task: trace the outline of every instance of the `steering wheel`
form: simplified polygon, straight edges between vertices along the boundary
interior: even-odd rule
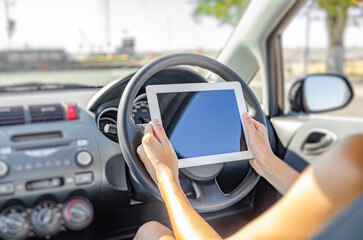
[[[136,152],[136,148],[141,142],[143,134],[143,128],[132,123],[131,116],[133,103],[135,98],[142,87],[150,77],[164,69],[181,65],[187,65],[200,67],[215,73],[223,79],[227,81],[238,81],[242,86],[243,92],[250,111],[255,119],[266,126],[266,119],[258,101],[252,91],[241,77],[228,67],[217,61],[207,57],[195,54],[172,54],[155,60],[141,68],[132,78],[127,85],[122,95],[118,109],[117,128],[119,141],[125,160],[128,165],[131,172],[137,179],[152,195],[161,200],[161,196],[158,188],[148,173]],[[236,203],[246,196],[254,187],[257,183],[260,177],[251,167],[243,181],[229,194],[224,194],[219,187],[215,178],[208,181],[192,181],[192,185],[196,194],[196,198],[189,198],[190,204],[199,212],[211,212],[224,209]],[[201,166],[200,170],[209,166]]]

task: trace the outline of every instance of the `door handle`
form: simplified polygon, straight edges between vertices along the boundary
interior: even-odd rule
[[[325,132],[314,132],[310,134],[309,134],[308,138],[307,138],[302,147],[302,152],[306,155],[318,155],[324,153],[328,148],[334,141],[335,139],[333,135]]]

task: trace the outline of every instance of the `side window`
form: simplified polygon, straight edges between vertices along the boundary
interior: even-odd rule
[[[352,1],[345,1],[347,6],[341,4],[334,7],[335,1],[309,0],[305,6],[295,17],[285,30],[282,36],[283,55],[285,90],[285,112],[290,108],[287,98],[289,89],[294,80],[306,74],[337,73],[344,74],[349,79],[354,91],[354,97],[351,103],[343,109],[322,114],[326,115],[363,118],[363,111],[362,111],[363,99],[363,6]]]

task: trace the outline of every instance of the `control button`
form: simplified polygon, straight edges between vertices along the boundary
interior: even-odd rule
[[[87,184],[89,184],[93,182],[93,172],[86,172],[84,173],[79,173],[75,174],[75,181],[76,185]]]
[[[14,183],[4,183],[0,184],[0,196],[2,195],[6,195],[13,194],[15,192]]]
[[[54,178],[52,179],[51,180],[51,184],[49,184],[53,187],[57,187],[63,185],[63,179],[59,178]]]
[[[29,170],[28,171],[33,169],[33,168],[32,164],[28,163],[25,165],[25,170]]]
[[[89,142],[87,141],[89,140],[84,139],[81,139],[77,140],[77,146],[82,147],[83,146],[87,146]]]
[[[62,214],[63,212],[64,223],[66,227],[72,230],[81,230],[87,227],[92,222],[93,218],[93,209],[92,205],[88,200],[83,197],[74,197],[66,202],[63,208]]]
[[[61,167],[62,166],[62,162],[61,161],[57,159],[55,162],[55,167]]]
[[[82,151],[77,154],[76,160],[79,165],[83,167],[89,166],[92,162],[92,158],[91,154],[85,151]]]
[[[68,104],[64,104],[65,113],[66,117],[66,120],[77,120],[77,112],[76,105],[73,103],[66,103]]]
[[[4,148],[0,148],[0,154],[4,155],[8,155],[11,154],[12,150],[11,147],[2,147]]]
[[[53,165],[50,161],[46,161],[44,165],[45,168],[49,168],[54,166]]]
[[[40,162],[36,162],[35,165],[35,169],[42,169],[43,168],[43,164]]]
[[[17,164],[13,167],[14,169],[14,170],[18,172],[23,171],[23,166],[21,164]]]
[[[0,161],[0,178],[3,177],[5,177],[8,173],[9,169],[7,164],[4,162]]]
[[[64,164],[66,166],[72,165],[71,164],[71,160],[69,159],[64,159],[63,165]]]

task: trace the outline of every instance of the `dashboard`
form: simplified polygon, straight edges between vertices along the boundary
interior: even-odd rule
[[[6,93],[0,96],[0,239],[22,239],[30,237],[49,238],[65,233],[70,233],[90,229],[96,214],[117,209],[127,208],[136,203],[147,202],[152,198],[127,169],[118,141],[117,131],[117,111],[122,93],[134,73],[130,73],[111,82],[101,89],[80,89],[56,91],[26,92],[19,94]],[[149,79],[134,101],[131,119],[134,124],[145,124],[150,121],[150,116],[145,91],[145,85],[152,84],[202,82],[206,80],[197,73],[186,68],[171,68],[158,73]]]

